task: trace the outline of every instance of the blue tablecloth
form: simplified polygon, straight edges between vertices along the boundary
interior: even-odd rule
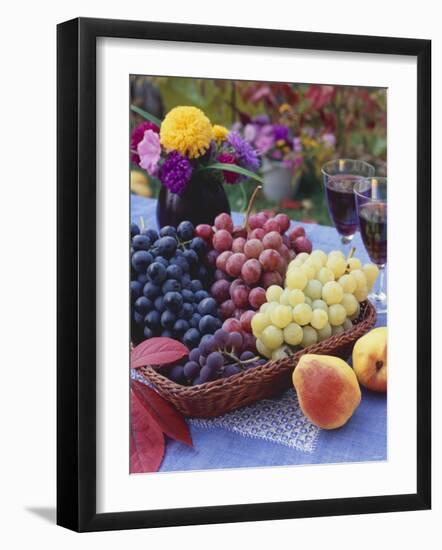
[[[284,438],[280,425],[263,427],[270,429],[271,437],[262,437],[265,432],[262,428],[262,403],[257,417],[256,411],[257,407],[238,412],[235,417],[213,422],[189,421],[194,446],[190,448],[176,441],[168,440],[166,453],[160,471],[171,471],[211,469],[325,463],[374,461],[387,460],[387,400],[385,395],[362,390],[362,402],[348,423],[340,429],[331,431],[319,430],[308,424],[303,424],[300,418],[297,430],[298,440],[292,444]],[[327,252],[341,248],[335,228],[311,224],[303,224],[315,248],[320,248]],[[147,227],[156,227],[156,201],[132,195],[131,204],[131,219],[138,224],[142,217]],[[268,402],[269,407],[263,410],[269,410],[280,405],[282,411],[287,411],[284,404],[291,400],[290,407],[296,406],[294,391],[290,391]],[[369,260],[359,234],[355,234],[353,243],[357,250],[357,257],[365,263]],[[386,326],[386,315],[378,315],[377,326]],[[233,217],[236,223],[240,223],[242,215],[234,213]],[[256,420],[260,416],[260,429],[256,431]],[[289,427],[290,419],[286,419]]]

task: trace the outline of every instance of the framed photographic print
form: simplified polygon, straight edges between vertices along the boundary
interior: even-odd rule
[[[430,41],[424,40],[79,18],[58,25],[58,415],[57,524],[74,530],[91,531],[428,509],[431,505],[430,165]]]

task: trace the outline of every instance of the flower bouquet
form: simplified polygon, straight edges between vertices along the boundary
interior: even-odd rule
[[[278,202],[285,198],[289,198],[295,193],[300,177],[303,158],[297,142],[287,125],[278,123],[272,123],[267,115],[263,114],[254,117],[245,125],[238,123],[233,126],[233,131],[240,133],[243,137],[259,154],[263,158],[262,171],[264,178],[264,193],[268,199]]]
[[[250,143],[237,132],[228,130],[221,125],[213,125],[201,110],[192,106],[178,106],[169,111],[163,121],[135,106],[130,108],[147,120],[134,128],[131,138],[131,160],[145,170],[150,176],[158,179],[162,185],[157,206],[157,219],[159,226],[170,225],[177,226],[182,220],[189,220],[195,225],[202,223],[213,224],[214,219],[220,212],[231,212],[223,187],[224,183],[233,185],[240,184],[250,178],[262,183],[262,179],[257,173],[261,165],[259,154]]]

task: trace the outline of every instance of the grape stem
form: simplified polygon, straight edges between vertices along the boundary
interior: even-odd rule
[[[354,254],[356,251],[356,247],[352,247],[348,255],[347,260],[347,261],[352,258]]]
[[[243,366],[258,360],[259,358],[260,357],[256,356],[246,360],[240,360],[233,352],[233,347],[230,352],[225,348],[224,347],[221,351],[222,353],[235,361],[235,363],[238,363],[242,369]]]
[[[248,220],[254,203],[258,192],[262,190],[262,186],[258,185],[253,192],[250,199],[245,216],[243,227],[244,228],[248,230],[249,229]]]
[[[356,247],[352,247],[350,250],[346,260],[347,263],[346,270],[347,273],[350,272],[350,267],[348,263],[349,261],[353,256],[356,251]]]

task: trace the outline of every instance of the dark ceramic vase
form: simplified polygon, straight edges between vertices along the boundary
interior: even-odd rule
[[[188,220],[192,222],[195,226],[199,224],[208,224],[213,225],[214,220],[217,215],[223,212],[230,213],[230,206],[225,192],[222,183],[213,178],[206,177],[195,177],[190,181],[182,195],[174,194],[162,185],[157,204],[157,218],[158,226],[162,227],[166,225],[177,226],[181,221]]]

